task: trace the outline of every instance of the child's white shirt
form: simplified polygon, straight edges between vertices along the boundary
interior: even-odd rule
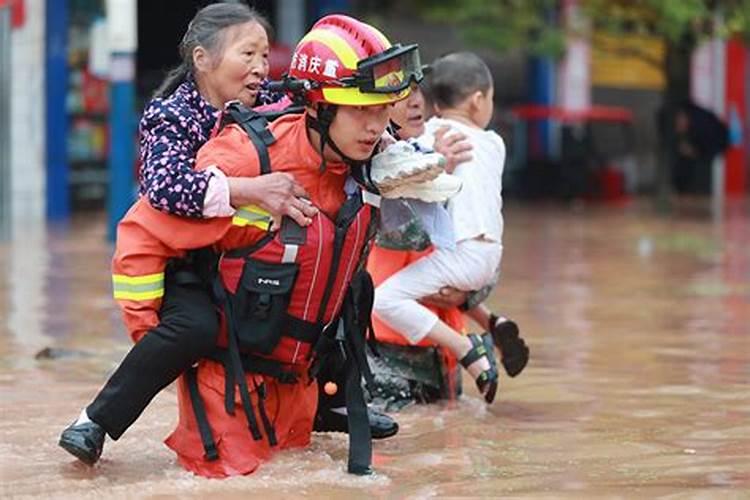
[[[378,286],[375,295],[374,314],[414,344],[424,339],[438,321],[436,314],[417,302],[423,297],[436,293],[445,285],[461,290],[478,290],[494,280],[501,261],[503,249],[502,244],[503,225],[502,210],[502,176],[505,158],[505,145],[498,134],[473,128],[452,120],[432,118],[427,122],[425,134],[417,140],[423,148],[433,148],[434,132],[443,125],[448,125],[454,130],[465,134],[473,147],[472,160],[458,165],[453,174],[461,178],[463,185],[461,191],[448,200],[448,211],[451,217],[456,245],[454,249],[441,248],[401,269]]]
[[[468,126],[455,120],[434,117],[427,121],[425,135],[420,138],[420,142],[431,147],[434,143],[434,134],[437,129],[446,125],[466,135],[472,147],[472,159],[458,165],[453,174],[461,178],[463,185],[461,191],[448,201],[448,210],[451,216],[456,243],[465,240],[482,238],[502,244],[502,239],[504,224],[502,213],[502,178],[506,154],[504,142],[497,133]]]

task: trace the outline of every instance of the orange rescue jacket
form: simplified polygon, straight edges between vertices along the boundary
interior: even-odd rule
[[[266,235],[270,222],[268,215],[257,207],[241,207],[233,217],[202,219],[190,219],[173,216],[156,210],[144,199],[139,199],[131,208],[118,226],[116,247],[112,265],[114,296],[122,310],[125,324],[133,340],[137,341],[150,329],[158,324],[158,313],[164,293],[164,273],[169,259],[184,257],[189,250],[212,246],[219,252],[252,245]],[[312,202],[326,214],[333,218],[345,199],[344,186],[350,169],[346,164],[327,162],[325,171],[321,173],[319,169],[321,158],[308,141],[305,124],[305,115],[289,115],[274,121],[269,127],[277,140],[267,149],[274,172],[289,172],[310,194]],[[229,177],[254,177],[260,174],[258,155],[246,133],[238,125],[229,125],[199,151],[195,169],[202,170],[214,165],[218,167]]]

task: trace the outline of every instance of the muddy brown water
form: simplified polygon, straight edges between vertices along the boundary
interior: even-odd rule
[[[0,498],[202,498],[216,493],[224,498],[309,496],[331,498],[421,498],[463,496],[553,498],[750,498],[750,203],[745,200],[728,206],[722,218],[712,217],[705,202],[680,203],[672,215],[658,218],[645,202],[616,207],[507,207],[503,281],[490,300],[492,306],[518,321],[532,349],[532,362],[516,379],[502,378],[497,402],[488,407],[479,398],[473,384],[466,382],[463,399],[451,404],[408,408],[397,415],[402,430],[395,438],[375,443],[376,475],[362,479],[344,473],[347,441],[343,435],[317,434],[310,449],[282,453],[252,476],[211,481],[183,471],[162,441],[176,421],[176,396],[171,387],[158,396],[138,422],[117,442],[108,441],[101,462],[92,468],[81,465],[56,446],[59,432],[74,419],[130,346],[110,294],[109,261],[112,249],[105,241],[103,214],[75,218],[69,226],[18,230],[12,242],[0,243],[0,477]],[[44,347],[67,350],[70,355],[57,359],[34,359]]]

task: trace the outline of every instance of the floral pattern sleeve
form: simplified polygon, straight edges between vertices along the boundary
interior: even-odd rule
[[[144,114],[140,124],[140,157],[141,161],[140,180],[141,194],[145,195],[153,207],[172,214],[191,217],[202,217],[204,200],[209,181],[214,174],[210,172],[196,172],[194,168],[197,149],[205,142],[200,125],[196,123],[191,124],[190,116],[181,116],[176,109],[160,105],[160,101],[153,101]]]
[[[154,208],[171,214],[196,218],[224,215],[221,209],[217,212],[215,196],[209,197],[207,206],[207,193],[221,193],[225,197],[228,193],[227,179],[210,169],[199,172],[194,170],[197,152],[210,138],[220,113],[201,96],[193,80],[189,78],[167,97],[153,99],[146,108],[140,123],[140,171],[139,175],[140,191]],[[258,98],[258,104],[274,103],[285,96],[269,92],[263,89]],[[225,199],[224,204],[230,208],[229,201]]]

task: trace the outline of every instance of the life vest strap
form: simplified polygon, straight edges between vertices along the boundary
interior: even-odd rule
[[[332,373],[344,373],[346,382],[345,392],[349,438],[348,472],[361,475],[371,473],[372,448],[370,427],[367,407],[362,388],[363,377],[368,387],[372,387],[373,379],[366,357],[366,336],[369,329],[374,287],[370,275],[361,269],[352,279],[344,300],[340,316],[324,330],[314,348],[315,356],[309,372],[312,377],[318,377],[324,368]]]
[[[226,317],[228,326],[227,330],[229,361],[224,366],[227,374],[231,373],[234,378],[231,391],[226,392],[232,395],[231,402],[233,410],[234,402],[234,381],[236,381],[239,389],[243,409],[248,421],[248,427],[252,435],[254,440],[258,441],[262,438],[252,406],[247,383],[241,361],[236,332],[236,324],[234,318],[234,313],[231,302],[227,300],[226,292],[221,281],[220,274],[215,277],[213,289],[215,297],[223,307]],[[229,399],[227,395],[224,403],[228,404]]]
[[[259,158],[261,174],[263,175],[271,172],[271,167],[268,147],[274,143],[276,139],[268,128],[268,121],[265,116],[255,111],[240,104],[238,100],[227,105],[224,116],[225,118],[223,125],[234,122],[239,125],[247,134],[256,149]]]
[[[291,315],[287,314],[285,319],[286,327],[282,335],[298,341],[314,345],[318,340],[322,331],[322,327],[320,324],[306,321]]]
[[[193,366],[186,371],[186,378],[192,404],[199,430],[205,453],[205,458],[210,461],[218,460],[218,453],[209,422],[206,413],[202,398],[199,392],[197,382],[197,367]]]
[[[240,385],[240,393],[242,397],[243,408],[248,420],[251,432],[256,440],[257,425],[253,411],[250,405],[249,393],[243,396],[243,390],[242,383],[236,384],[237,378],[234,372],[232,363],[233,353],[225,349],[217,349],[206,357],[223,365],[225,374],[225,408],[228,414],[234,415],[234,389],[236,385]],[[282,383],[293,384],[298,382],[298,374],[290,370],[285,370],[282,364],[272,360],[245,354],[241,354],[240,359],[243,370],[250,373],[258,373],[276,378]],[[197,391],[197,383],[193,381],[195,385],[195,395],[191,387],[191,398],[196,419],[198,423],[202,441],[206,452],[206,457],[217,455],[210,428],[200,395]],[[270,446],[276,446],[278,442],[273,424],[268,416],[265,406],[266,388],[264,383],[259,384],[255,383],[255,388],[258,399],[257,405],[260,418]]]
[[[299,377],[293,370],[285,369],[285,364],[269,359],[242,353],[240,356],[242,367],[245,372],[269,376],[278,379],[281,384],[293,384],[297,382]],[[230,368],[230,355],[227,349],[217,349],[207,357],[212,360],[221,363],[225,368],[227,378],[233,377]]]
[[[256,391],[258,395],[258,408],[264,428],[268,437],[269,443],[272,446],[276,446],[278,442],[273,424],[267,414],[265,405],[266,393],[266,387],[264,381],[259,384],[255,383]]]
[[[281,242],[286,245],[295,245],[302,246],[306,244],[307,238],[307,228],[299,225],[291,218],[286,216],[282,218],[280,233],[279,235]]]
[[[359,364],[355,359],[349,358],[347,364],[346,387],[345,391],[349,437],[348,472],[357,475],[371,474],[372,449],[371,434],[368,411],[361,384],[362,376]]]
[[[362,198],[352,196],[346,200],[337,213],[335,224],[335,233],[329,275],[323,293],[317,316],[317,322],[322,323],[327,309],[340,263],[340,258],[343,248],[347,232],[352,224],[357,218],[363,206]]]

